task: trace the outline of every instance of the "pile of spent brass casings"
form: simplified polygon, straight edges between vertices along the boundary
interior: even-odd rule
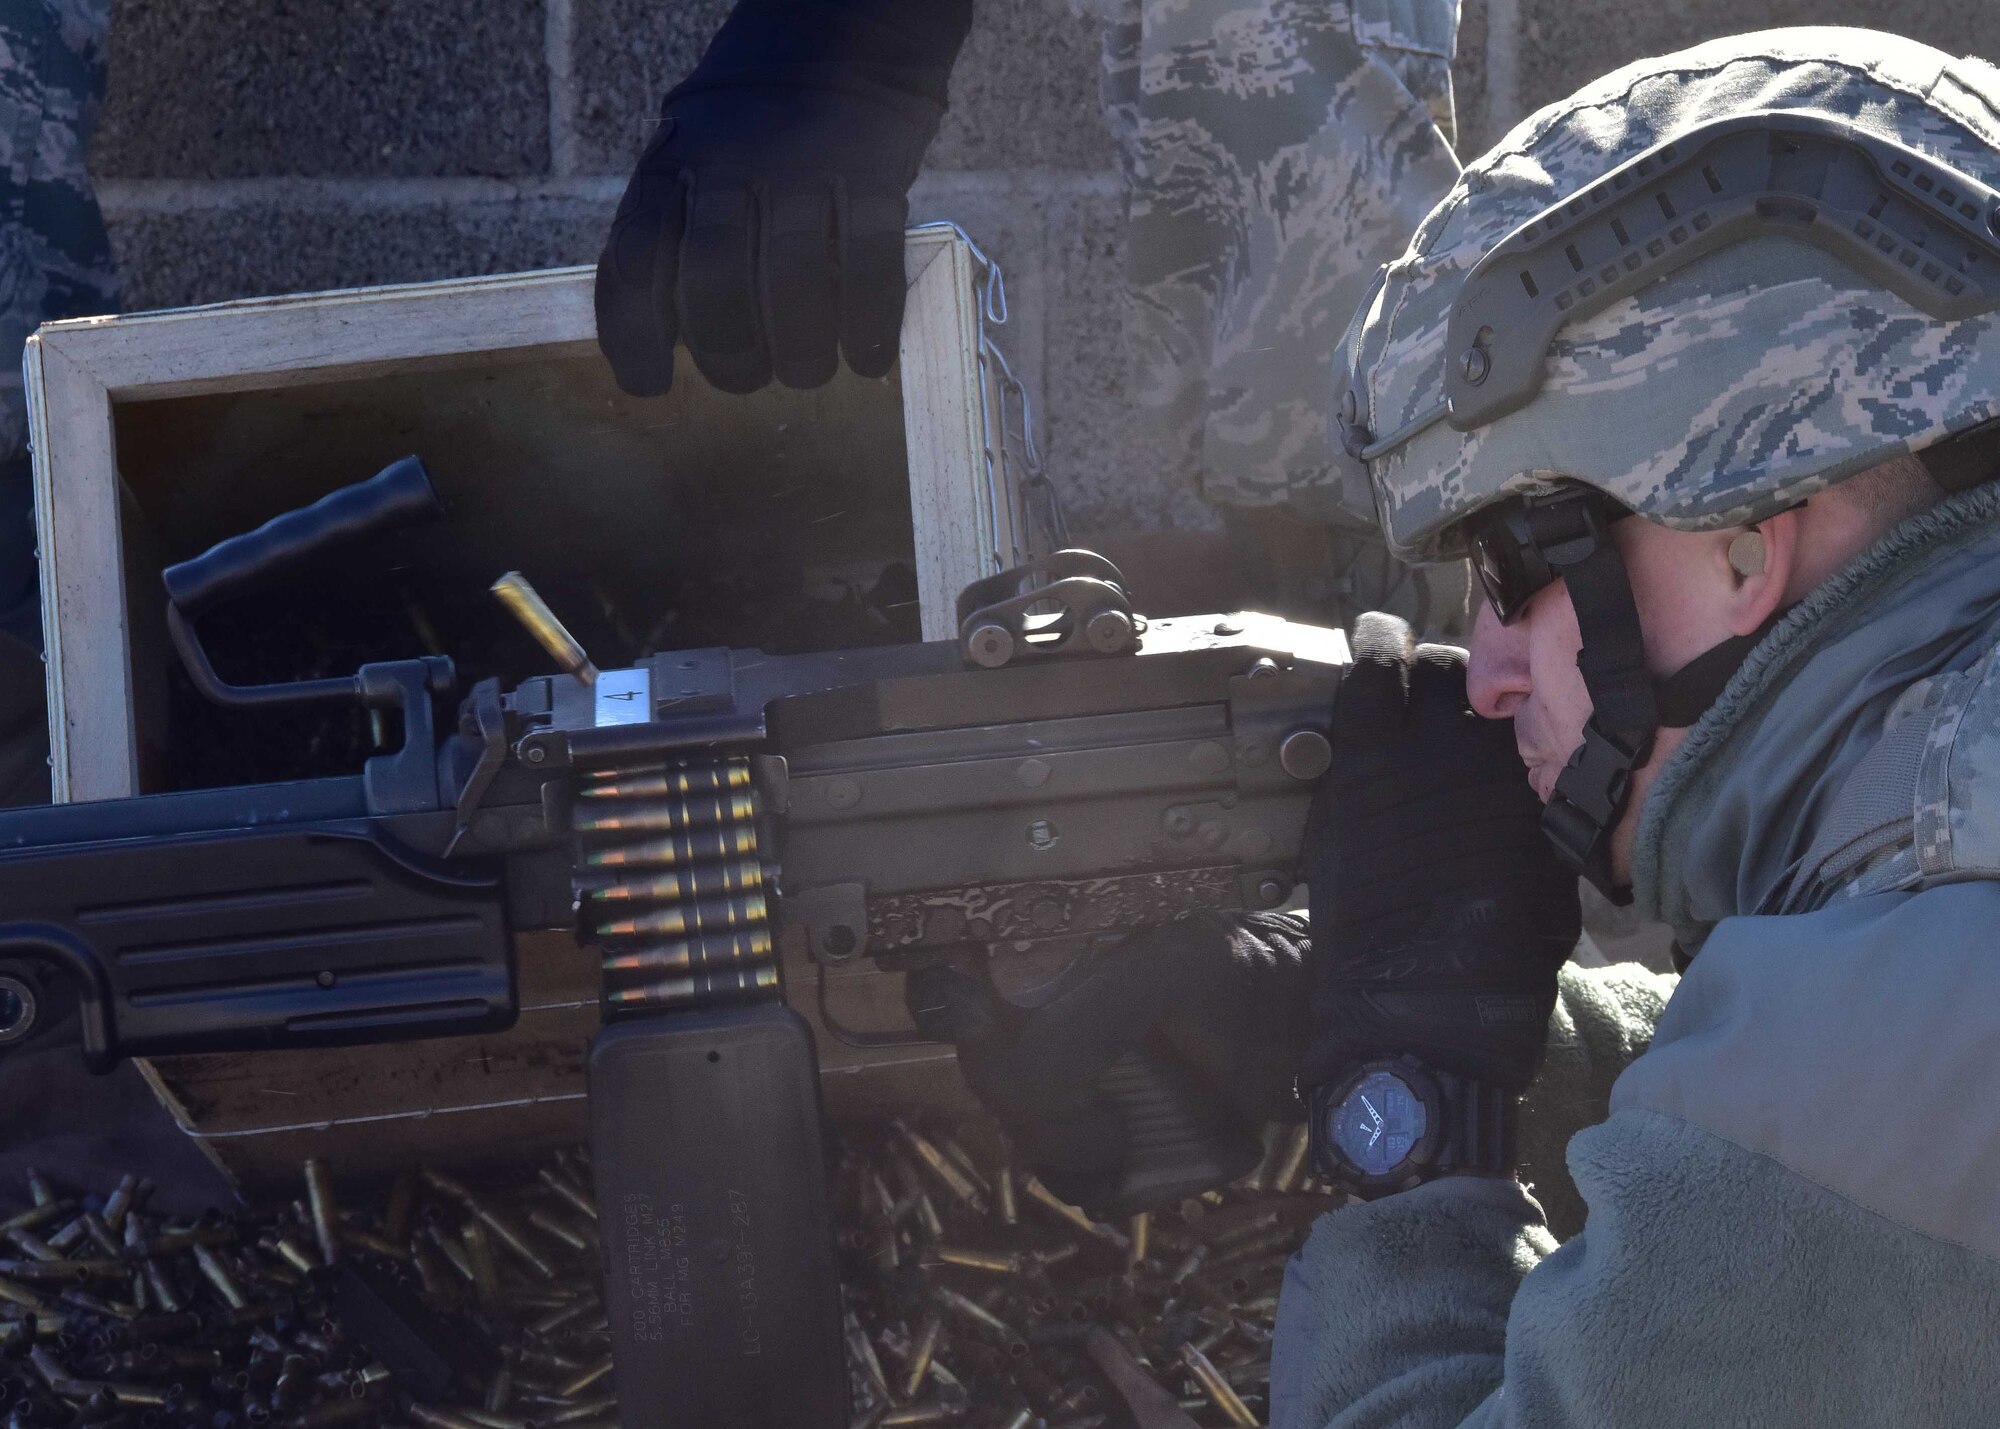
[[[566,1150],[496,1184],[425,1168],[370,1190],[337,1185],[324,1162],[304,1163],[299,1198],[260,1210],[177,1221],[148,1211],[149,1182],[128,1175],[105,1194],[83,1195],[30,1174],[24,1196],[0,1186],[0,1427],[131,1426],[135,1429],[614,1429],[618,1422],[588,1158]],[[1329,1200],[1305,1175],[1301,1132],[1272,1128],[1263,1165],[1243,1182],[1113,1226],[1097,1222],[1009,1163],[1004,1141],[983,1121],[946,1126],[901,1120],[840,1129],[836,1197],[856,1429],[943,1423],[991,1429],[1252,1425],[1266,1422],[1270,1340],[1282,1266]],[[335,1304],[343,1265],[400,1285],[432,1315],[457,1358],[449,1390],[419,1392],[371,1349],[369,1328],[343,1319]],[[1149,1415],[1131,1405],[1134,1376],[1157,1390]]]
[[[299,1199],[263,1210],[180,1221],[148,1213],[149,1183],[128,1175],[106,1195],[81,1195],[30,1172],[24,1210],[0,1210],[0,1423],[11,1429],[83,1425],[226,1429],[332,1429],[336,1426],[425,1426],[429,1429],[614,1429],[619,1420],[610,1388],[610,1338],[602,1300],[589,1169],[581,1154],[565,1151],[490,1194],[440,1171],[409,1173],[366,1195],[337,1186],[323,1162],[307,1161]],[[362,1278],[406,1297],[427,1317],[419,1332],[456,1363],[420,1395],[382,1360],[397,1359],[376,1313],[365,1326],[341,1313],[347,1288]],[[21,1198],[0,1186],[0,1208]]]
[[[946,1127],[901,1119],[843,1135],[836,1187],[856,1429],[955,1423],[989,1429],[1253,1425],[1267,1422],[1270,1341],[1283,1265],[1330,1202],[1325,1189],[1307,1178],[1303,1128],[1270,1128],[1264,1163],[1239,1183],[1115,1225],[1098,1222],[1010,1163],[1005,1142],[983,1124]],[[1145,1410],[1117,1386],[1150,1379]]]

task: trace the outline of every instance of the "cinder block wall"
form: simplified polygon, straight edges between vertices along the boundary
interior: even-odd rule
[[[259,294],[505,271],[590,261],[664,90],[686,72],[730,5],[724,0],[118,0],[112,38],[110,99],[92,155],[131,309]],[[1124,396],[1115,297],[1122,261],[1116,163],[1097,108],[1096,25],[1072,16],[1067,0],[978,0],[977,26],[953,77],[951,109],[914,195],[914,217],[955,219],[1004,265],[1013,315],[1002,340],[1035,400],[1040,434],[1080,535],[1201,522],[1198,504],[1121,459],[1112,438]],[[1463,153],[1476,153],[1515,121],[1590,76],[1637,57],[1734,31],[1798,23],[1887,25],[1955,53],[1996,52],[1987,0],[1465,0],[1456,73]]]

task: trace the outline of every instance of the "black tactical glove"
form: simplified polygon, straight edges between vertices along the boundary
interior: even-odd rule
[[[883,376],[896,359],[905,287],[903,241],[909,187],[943,112],[948,72],[970,24],[971,0],[740,0],[692,74],[666,97],[660,123],[623,196],[599,264],[595,294],[599,342],[625,392],[657,396],[672,385],[674,342],[685,341],[701,374],[725,392],[753,392],[774,376],[790,387],[820,386],[836,372],[839,350],[863,376]]]
[[[1303,919],[1287,914],[1196,914],[1086,955],[1059,977],[1032,1010],[1004,1001],[984,982],[942,965],[911,973],[906,990],[912,1016],[924,1034],[957,1043],[960,1067],[973,1090],[1007,1130],[1024,1162],[1057,1194],[1099,1215],[1123,1215],[1161,1205],[1246,1174],[1260,1158],[1263,1123],[1296,1114],[1291,1081],[1309,1032]]]
[[[1341,684],[1329,730],[1334,762],[1315,797],[1302,858],[1318,955],[1312,1000],[1314,1041],[1299,1078],[1304,1086],[1330,1079],[1363,1057],[1408,1053],[1437,1068],[1518,1093],[1526,1088],[1542,1058],[1558,973],[1581,929],[1576,875],[1562,865],[1539,827],[1541,809],[1517,755],[1511,722],[1482,719],[1467,706],[1464,652],[1447,646],[1412,646],[1409,626],[1391,615],[1362,615],[1354,631],[1355,664]]]

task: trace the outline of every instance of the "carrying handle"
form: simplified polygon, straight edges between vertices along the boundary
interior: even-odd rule
[[[336,544],[439,514],[444,510],[421,460],[413,455],[399,459],[368,480],[340,488],[308,506],[280,514],[254,530],[222,541],[198,556],[167,568],[162,574],[170,602],[189,618],[229,595],[240,593],[289,565]]]
[[[374,707],[403,706],[406,731],[429,730],[427,705],[420,713],[415,704],[430,693],[448,693],[454,682],[452,663],[442,656],[364,667],[354,675],[255,685],[234,685],[219,678],[191,624],[202,609],[227,596],[243,592],[282,568],[335,545],[443,512],[421,460],[411,455],[394,462],[372,478],[335,491],[308,506],[276,516],[253,531],[225,539],[198,556],[168,568],[161,574],[168,593],[165,624],[191,681],[206,698],[223,707],[248,707],[355,701]],[[401,758],[428,763],[432,751],[407,742]]]

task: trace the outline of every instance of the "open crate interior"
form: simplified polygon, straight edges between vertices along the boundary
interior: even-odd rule
[[[357,709],[218,710],[193,690],[166,638],[160,569],[414,453],[422,458],[447,509],[444,518],[358,541],[203,615],[199,633],[224,679],[247,684],[348,673],[363,661],[448,653],[464,686],[489,674],[508,684],[549,669],[548,659],[487,592],[496,576],[517,568],[533,582],[602,668],[619,667],[658,650],[734,644],[778,653],[920,639],[899,376],[872,381],[847,373],[809,393],[775,387],[747,398],[715,392],[683,360],[674,390],[660,399],[626,397],[593,349],[552,351],[512,350],[503,362],[437,362],[387,376],[114,403],[140,792],[350,773],[378,741],[397,737]]]

